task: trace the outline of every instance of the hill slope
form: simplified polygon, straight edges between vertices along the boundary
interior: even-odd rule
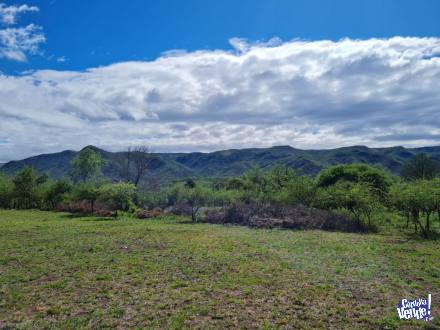
[[[324,168],[335,164],[362,163],[377,165],[386,168],[394,173],[398,173],[405,162],[416,154],[423,152],[440,162],[440,146],[416,148],[393,147],[387,148],[370,148],[363,146],[356,146],[325,150],[306,150],[296,149],[289,146],[278,146],[269,148],[234,149],[205,153],[196,152],[192,153],[154,153],[149,178],[165,180],[177,180],[189,177],[222,177],[239,175],[251,167],[257,165],[263,168],[267,168],[279,163],[296,169],[303,174],[314,175]],[[32,166],[40,172],[45,172],[54,177],[68,176],[70,168],[70,162],[77,152],[68,150],[57,153],[40,155],[17,161],[12,161],[5,164],[1,168],[4,173],[12,175],[27,165]],[[90,146],[100,153],[107,162],[103,172],[106,177],[113,179],[118,179],[118,173],[116,165],[116,159],[120,153],[110,152]]]

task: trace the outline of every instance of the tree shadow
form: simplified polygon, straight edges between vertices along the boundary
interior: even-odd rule
[[[199,221],[201,222],[193,222],[190,220],[179,220],[175,222],[178,224],[192,224],[190,225],[196,224],[200,224],[204,222]]]
[[[419,241],[435,241],[440,240],[440,232],[435,231],[431,231],[427,233],[426,236],[422,235],[422,233],[417,233],[411,232],[413,233],[407,233],[406,235],[409,239]]]
[[[75,213],[71,214],[65,214],[61,216],[61,218],[74,219],[83,219],[80,221],[95,221],[99,222],[104,221],[115,221],[119,220],[119,218],[109,217],[101,217],[91,214],[84,214],[78,213]]]

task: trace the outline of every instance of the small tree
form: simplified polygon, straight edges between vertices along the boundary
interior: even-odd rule
[[[287,200],[289,205],[301,205],[310,206],[313,202],[315,198],[316,192],[316,187],[314,183],[309,177],[299,176],[289,182],[286,188],[285,187]],[[276,192],[273,193],[276,194]]]
[[[366,184],[345,182],[340,182],[326,188],[320,188],[317,192],[317,197],[315,201],[315,206],[325,209],[332,209],[334,210],[343,209],[349,212],[358,221],[366,220],[371,227],[371,219],[373,211],[380,206],[377,197],[370,186]]]
[[[119,170],[120,176],[122,180],[133,183],[136,187],[139,185],[140,181],[147,171],[150,165],[152,158],[150,153],[148,147],[141,145],[133,147],[129,147],[126,151],[119,154],[117,159],[117,163]]]
[[[429,180],[434,178],[439,175],[440,171],[440,167],[438,163],[425,154],[422,153],[415,156],[406,163],[402,169],[401,174],[404,179],[409,180]]]
[[[67,195],[67,194],[71,192],[73,187],[71,181],[67,179],[61,179],[52,183],[47,190],[45,194],[45,200],[48,205],[49,206],[53,209],[61,202],[63,201]]]
[[[438,188],[434,180],[429,181],[425,180],[419,180],[409,183],[404,183],[394,186],[390,193],[390,201],[393,206],[407,217],[407,227],[410,220],[414,223],[414,230],[416,234],[419,228],[424,237],[428,237],[431,231],[431,217],[432,213],[437,212],[440,203],[439,199],[440,195]],[[421,216],[425,216],[425,224],[420,220]]]
[[[339,182],[346,182],[366,184],[370,187],[369,189],[382,199],[384,199],[392,182],[391,177],[385,170],[370,165],[362,164],[351,164],[347,165],[338,165],[322,170],[317,177],[317,186],[322,188],[329,187],[338,183]]]
[[[105,162],[102,158],[100,154],[95,151],[90,147],[86,147],[77,154],[71,163],[71,175],[72,179],[76,182],[85,182],[91,179],[100,175],[102,168],[105,164]]]
[[[12,181],[7,177],[0,174],[0,208],[10,208],[12,203],[13,193],[14,189],[14,185]]]
[[[118,218],[118,211],[126,211],[130,209],[133,205],[133,199],[135,195],[136,191],[136,186],[130,183],[118,182],[120,183],[107,184],[103,185],[100,189],[100,199],[106,203],[111,209],[115,211],[115,217]]]
[[[85,183],[77,185],[74,189],[72,196],[75,201],[86,201],[90,204],[91,212],[92,213],[94,213],[94,207],[95,203],[99,198],[101,193],[99,188],[97,185],[90,183]]]
[[[199,211],[201,207],[210,204],[213,200],[213,194],[211,189],[204,187],[199,185],[194,188],[189,188],[185,185],[180,185],[177,190],[177,202],[186,204],[190,205],[191,209],[191,219],[193,223],[197,222],[197,216]]]
[[[35,207],[38,205],[37,196],[37,178],[38,180],[37,172],[31,167],[27,166],[17,173],[13,180],[14,185],[13,194],[16,203],[16,207],[25,209]]]

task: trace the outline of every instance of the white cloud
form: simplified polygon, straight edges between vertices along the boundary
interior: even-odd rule
[[[440,78],[439,38],[405,38],[397,37],[389,39],[322,41],[303,41],[256,43],[237,41],[235,52],[213,51],[180,52],[178,56],[165,55],[153,61],[120,63],[79,72],[46,70],[29,73],[22,76],[0,76],[0,140],[6,142],[0,145],[0,153],[3,159],[18,158],[36,153],[57,151],[68,148],[78,149],[87,144],[93,144],[116,151],[127,145],[144,142],[157,151],[172,151],[209,150],[236,147],[250,147],[286,144],[301,148],[323,148],[357,144],[379,146],[403,144],[409,146],[440,144],[439,92]]]
[[[45,37],[40,27],[32,24],[25,27],[0,29],[0,58],[4,58],[19,61],[27,61],[27,54],[31,54],[34,55],[40,53],[40,45],[45,42]]]
[[[18,16],[23,13],[30,12],[38,12],[39,8],[35,6],[29,6],[25,4],[23,5],[18,6],[14,5],[12,6],[8,6],[4,3],[0,3],[0,23],[7,24],[5,25],[10,25],[15,24]]]
[[[9,60],[22,61],[27,61],[27,54],[34,55],[40,53],[40,46],[46,40],[41,27],[34,24],[30,24],[22,27],[11,27],[9,26],[15,24],[18,15],[22,13],[39,11],[38,7],[25,5],[15,6],[7,6],[0,2],[0,26],[5,26],[0,29],[0,58],[5,58]]]

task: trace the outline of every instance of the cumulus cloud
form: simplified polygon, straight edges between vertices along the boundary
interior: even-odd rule
[[[20,14],[28,12],[34,12],[39,11],[38,7],[25,5],[15,6],[7,6],[0,2],[0,58],[5,58],[9,60],[22,61],[26,61],[28,54],[34,55],[40,53],[40,45],[46,41],[45,37],[41,27],[33,24],[21,27],[10,27],[10,25],[16,24],[17,19]]]
[[[23,13],[30,12],[38,12],[39,8],[35,6],[29,6],[25,4],[23,5],[17,6],[11,5],[13,6],[8,6],[4,3],[0,3],[0,23],[6,24],[9,25],[15,24],[18,16]]]
[[[241,39],[235,39],[231,42],[235,47],[233,51],[222,50],[168,53],[153,61],[120,63],[79,72],[46,70],[29,73],[19,76],[0,76],[0,142],[0,153],[3,159],[17,158],[36,153],[57,151],[68,148],[78,149],[87,144],[94,144],[114,151],[131,144],[146,143],[157,151],[184,151],[280,145],[285,144],[300,148],[326,148],[357,144],[376,146],[397,145],[416,146],[440,143],[439,87],[440,81],[440,38],[407,38],[397,37],[387,39],[324,41],[306,41],[296,40],[284,43],[276,39],[267,43],[250,43]]]

